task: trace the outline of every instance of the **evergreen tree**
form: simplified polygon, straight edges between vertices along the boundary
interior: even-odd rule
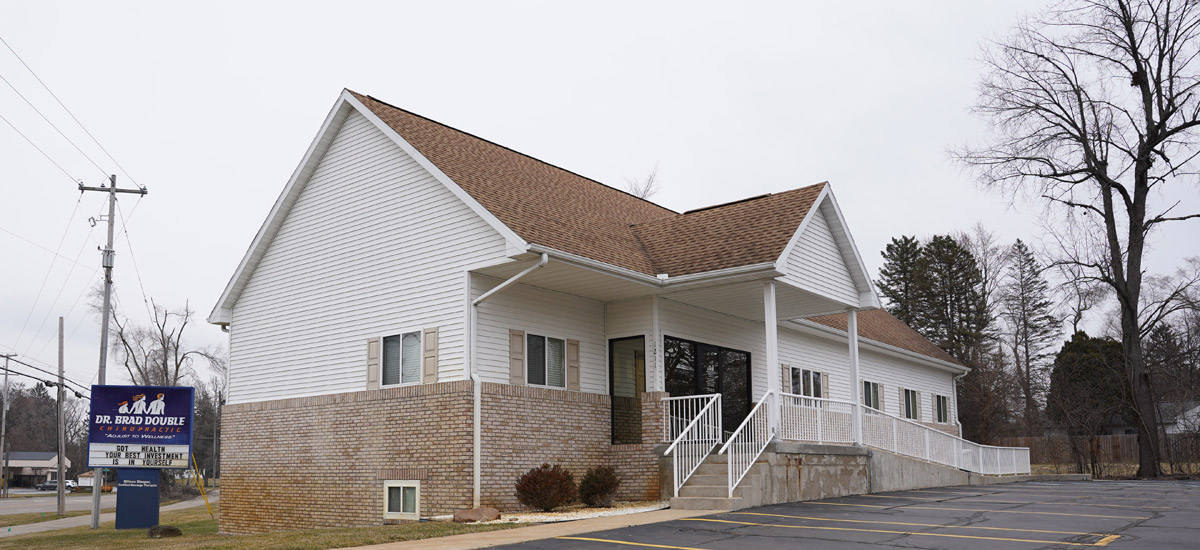
[[[1024,420],[1026,435],[1035,436],[1041,433],[1039,403],[1045,390],[1047,362],[1051,354],[1047,351],[1059,336],[1058,321],[1052,315],[1052,304],[1049,287],[1042,275],[1042,268],[1027,246],[1019,238],[1011,248],[1011,261],[1008,267],[1000,298],[1001,316],[1005,325],[1005,340],[1012,357],[1014,370],[1024,403]]]
[[[880,278],[876,282],[876,286],[887,301],[887,311],[903,322],[914,327],[918,318],[917,289],[917,265],[921,252],[921,246],[915,237],[903,236],[897,238],[893,238],[881,254],[886,261],[880,271]]]
[[[1047,401],[1047,416],[1053,422],[1068,429],[1073,435],[1092,435],[1098,433],[1103,426],[1115,417],[1128,419],[1132,412],[1131,389],[1124,375],[1124,359],[1121,343],[1107,338],[1092,338],[1082,331],[1077,333],[1057,352],[1051,374],[1050,389]]]
[[[911,326],[960,361],[970,365],[979,363],[984,353],[985,332],[990,322],[986,312],[981,275],[973,256],[950,236],[939,235],[932,238],[922,249],[916,264],[916,299],[918,312]]]

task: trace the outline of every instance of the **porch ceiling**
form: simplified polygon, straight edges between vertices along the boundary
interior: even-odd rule
[[[605,302],[619,301],[654,295],[659,295],[678,302],[750,320],[762,321],[764,317],[763,296],[763,276],[750,274],[724,284],[715,283],[678,290],[642,283],[574,264],[551,259],[546,265],[530,272],[520,279],[520,284],[541,288]],[[776,279],[776,308],[779,321],[846,311],[847,305],[795,287]],[[502,280],[511,278],[534,264],[534,260],[512,262],[473,270],[473,272]]]
[[[702,308],[746,319],[764,321],[763,284],[758,280],[664,294],[669,299]],[[797,288],[776,280],[776,311],[778,320],[794,319],[846,311],[847,305]]]
[[[520,284],[561,292],[605,302],[626,300],[654,294],[660,291],[657,287],[618,277],[582,267],[553,260],[542,267],[534,270],[520,279]],[[534,261],[517,261],[475,270],[473,272],[503,280],[508,279],[534,264]]]

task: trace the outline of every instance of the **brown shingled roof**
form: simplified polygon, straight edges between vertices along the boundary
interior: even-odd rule
[[[526,241],[650,275],[665,273],[675,276],[777,260],[825,183],[683,214],[679,214],[648,201],[370,97],[349,92],[497,218]]]
[[[655,274],[650,259],[634,235],[630,225],[675,215],[673,211],[491,142],[428,119],[370,97],[349,92],[505,225],[526,241],[651,275]]]
[[[960,365],[959,361],[882,308],[857,312],[858,336],[933,358]],[[841,331],[847,331],[847,317],[844,313],[808,318],[807,320]]]
[[[635,225],[633,230],[649,254],[658,273],[666,273],[673,276],[774,261],[778,259],[826,184],[821,183],[802,188],[659,219]]]

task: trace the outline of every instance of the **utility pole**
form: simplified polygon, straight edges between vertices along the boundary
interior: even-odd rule
[[[109,193],[109,204],[107,220],[107,240],[106,247],[102,252],[102,264],[105,274],[102,327],[99,362],[98,385],[105,385],[106,360],[108,351],[109,323],[111,315],[111,302],[112,270],[114,263],[115,252],[113,248],[113,241],[116,197],[118,193],[130,193],[142,195],[147,195],[147,190],[143,187],[136,189],[118,189],[116,183],[116,175],[110,175],[109,186],[89,187],[79,184],[79,191],[96,191]],[[94,468],[93,473],[94,477],[93,481],[92,510],[91,529],[99,529],[99,524],[101,493],[101,487],[103,483],[103,468]]]
[[[65,516],[65,477],[64,467],[65,443],[64,410],[63,404],[65,396],[64,391],[64,361],[63,318],[61,315],[58,320],[58,381],[57,402],[58,436],[57,475],[58,480],[57,487],[57,516]]]
[[[3,394],[3,408],[0,412],[0,451],[3,455],[3,460],[0,466],[0,497],[7,498],[9,495],[8,469],[9,455],[6,445],[6,438],[7,412],[10,406],[9,389],[9,373],[8,369],[9,365],[9,359],[16,356],[18,354],[4,354],[5,364]]]

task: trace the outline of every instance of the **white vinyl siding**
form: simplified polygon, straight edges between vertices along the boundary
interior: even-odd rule
[[[607,344],[604,332],[604,303],[566,294],[541,289],[516,283],[493,295],[477,307],[476,331],[476,371],[484,382],[510,383],[509,330],[519,330],[527,334],[546,335],[564,340],[578,340],[580,344],[580,390],[586,392],[608,394]],[[479,296],[501,283],[500,279],[474,274],[472,278],[472,296]]]
[[[883,397],[885,411],[904,418],[904,402],[898,394],[895,388],[900,387],[914,391],[924,395],[951,395],[954,390],[953,375],[949,372],[932,368],[876,351],[860,348],[860,369],[862,378],[881,382],[887,386],[889,393]],[[919,399],[920,410],[917,417],[924,420],[934,418],[933,404],[931,399]]]
[[[463,273],[466,266],[505,256],[505,242],[499,234],[356,111],[348,116],[275,236],[233,310],[230,358],[230,403],[236,403],[364,390],[365,340],[415,327],[439,327],[439,380],[462,379],[465,350],[465,323]]]
[[[848,243],[840,247],[831,228],[823,208],[816,208],[810,214],[810,219],[804,228],[796,245],[784,260],[786,268],[785,282],[849,304],[859,304],[859,293],[842,254],[841,249],[849,249]]]

